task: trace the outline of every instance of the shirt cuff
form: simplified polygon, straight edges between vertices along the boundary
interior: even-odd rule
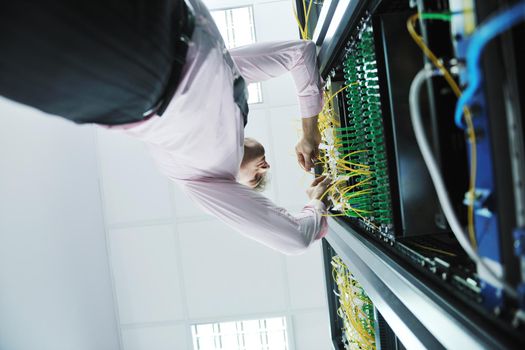
[[[326,206],[321,200],[315,199],[313,199],[309,201],[307,205],[313,207],[318,210],[324,213],[326,212]]]
[[[328,226],[327,219],[326,217],[322,217],[321,222],[321,227],[318,234],[315,239],[318,240],[325,237],[328,233]]]
[[[322,94],[317,94],[310,96],[298,96],[299,103],[301,115],[304,118],[308,118],[316,116],[320,113],[323,107],[323,101]]]

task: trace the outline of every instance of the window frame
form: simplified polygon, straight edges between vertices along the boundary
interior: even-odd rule
[[[243,9],[248,8],[250,16],[251,30],[253,41],[252,43],[257,43],[257,36],[255,23],[254,6],[252,5],[242,5],[238,6],[228,7],[223,7],[210,9],[211,16],[215,19],[213,13],[224,12],[227,17],[227,11],[232,11],[238,9]],[[252,91],[249,95],[248,104],[252,106],[260,105],[264,103],[264,96],[261,81],[256,83],[248,84],[247,88]],[[229,39],[231,31],[233,37],[234,30],[232,26],[228,27],[228,23],[226,23],[226,32],[228,36],[227,38],[222,37],[228,49],[233,48],[238,46],[228,47],[230,43]],[[217,25],[222,36],[223,33],[220,30],[219,25]],[[226,19],[225,22],[229,22]]]
[[[283,315],[284,316],[268,317],[257,319],[229,320],[220,322],[204,323],[199,323],[191,324],[191,329],[193,345],[193,350],[205,350],[201,348],[199,343],[201,339],[208,339],[208,341],[213,341],[214,346],[214,350],[225,350],[222,346],[222,337],[227,336],[234,336],[237,340],[237,346],[234,350],[247,350],[246,343],[248,339],[245,335],[254,335],[254,331],[244,331],[244,323],[247,322],[258,321],[258,327],[255,333],[258,334],[260,340],[258,350],[272,350],[268,338],[268,333],[281,332],[284,339],[282,343],[282,347],[279,347],[280,350],[290,350],[289,341],[288,326],[287,317]],[[235,327],[236,333],[221,333],[221,324],[227,324],[235,323]],[[198,326],[212,326],[212,334],[202,335],[198,334]],[[268,320],[279,320],[281,323],[281,327],[269,328],[267,324]],[[207,346],[206,350],[211,349]]]

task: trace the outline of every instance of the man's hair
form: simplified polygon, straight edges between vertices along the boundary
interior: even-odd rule
[[[264,152],[264,146],[259,142],[256,139],[248,137],[244,137],[244,154],[241,165],[242,164],[253,159],[257,156],[262,155]],[[249,144],[250,146],[248,147],[245,145]]]
[[[262,175],[260,180],[259,181],[253,189],[258,192],[263,192],[265,191],[267,186],[270,181],[270,177],[268,172],[267,172]]]

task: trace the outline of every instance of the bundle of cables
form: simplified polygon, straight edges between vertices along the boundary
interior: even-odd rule
[[[314,0],[310,0],[310,1],[307,8],[306,4],[306,0],[303,0],[302,3],[303,12],[304,20],[304,27],[301,23],[297,14],[297,11],[295,7],[293,9],[294,15],[300,31],[301,35],[301,39],[305,40],[309,40],[310,39],[308,23],[309,23],[309,18],[311,9],[314,2]]]
[[[485,279],[498,288],[503,288],[509,297],[517,298],[517,291],[511,286],[480,257],[476,250],[476,245],[473,218],[473,207],[476,178],[476,141],[472,117],[468,107],[481,88],[482,78],[480,63],[482,50],[490,40],[519,22],[525,20],[525,2],[523,1],[510,8],[502,11],[490,18],[478,28],[470,38],[467,50],[467,60],[468,86],[463,94],[449,72],[425,44],[414,28],[418,15],[411,16],[407,23],[408,29],[413,38],[427,56],[439,70],[435,71],[424,69],[419,72],[411,85],[409,98],[412,122],[418,144],[428,168],[446,218],[455,236],[465,251],[478,267],[478,272],[482,272]],[[468,223],[470,242],[468,241],[461,225],[454,211],[440,172],[423,129],[418,99],[421,88],[426,79],[438,75],[443,75],[458,98],[454,118],[457,126],[463,129],[462,119],[464,115],[467,126],[467,134],[470,142],[471,164],[471,176],[469,194],[469,218]],[[437,16],[430,14],[422,14],[422,18],[450,20],[450,14]]]
[[[343,141],[341,137],[343,130],[338,119],[335,114],[333,100],[335,96],[353,84],[344,87],[330,96],[326,90],[324,94],[324,106],[318,117],[318,126],[322,136],[322,142],[320,146],[321,154],[317,163],[322,165],[325,175],[332,179],[332,184],[323,195],[323,197],[329,197],[332,204],[332,209],[340,213],[337,214],[328,214],[328,216],[337,216],[362,217],[370,212],[366,210],[358,208],[360,199],[359,196],[365,193],[354,190],[369,180],[358,182],[350,185],[352,178],[364,176],[367,177],[370,173],[367,166],[350,161],[349,157],[362,151],[344,154],[341,152],[343,145]],[[294,15],[296,20],[303,40],[309,40],[309,30],[308,25],[310,12],[313,4],[313,0],[311,0],[307,6],[305,0],[303,0],[302,5],[304,20],[304,27],[301,23],[298,17],[296,9],[294,8]]]
[[[337,311],[343,322],[343,339],[346,350],[369,350],[376,349],[375,338],[375,327],[373,305],[361,286],[350,272],[340,257],[336,256],[331,260],[333,278],[337,285],[337,292],[333,291],[339,298],[340,305]]]
[[[330,96],[326,92],[324,96],[325,104],[318,118],[319,127],[322,137],[321,150],[318,164],[322,164],[325,175],[332,179],[332,184],[322,196],[328,197],[332,204],[332,209],[339,213],[328,216],[343,216],[363,219],[370,226],[379,229],[378,225],[392,226],[392,215],[382,126],[377,79],[377,72],[372,31],[370,26],[365,26],[352,54],[347,54],[345,60],[345,86]],[[333,98],[344,90],[349,106],[349,118],[342,127],[336,115],[332,102]],[[314,0],[310,0],[308,4],[303,0],[302,5],[304,24],[303,26],[294,7],[294,13],[302,38],[306,40],[310,39],[308,26],[310,13]]]
[[[373,31],[370,25],[364,24],[352,48],[348,50],[343,62],[344,86],[332,95],[325,94],[325,105],[318,118],[322,139],[319,163],[323,165],[324,174],[332,179],[332,185],[324,194],[331,200],[334,210],[339,213],[333,215],[358,218],[378,231],[382,228],[390,229],[392,225],[392,212],[384,135],[379,91],[377,66],[375,57]],[[333,100],[336,95],[345,100],[346,110],[339,115],[334,108]]]
[[[321,164],[324,170],[324,174],[332,179],[332,184],[323,195],[323,197],[328,196],[332,203],[332,208],[340,214],[330,214],[333,216],[340,216],[359,217],[363,218],[368,215],[371,211],[359,207],[362,196],[370,193],[370,190],[362,189],[356,189],[372,179],[369,166],[353,162],[349,158],[354,155],[365,152],[367,150],[361,150],[345,153],[344,143],[342,137],[344,134],[333,105],[333,100],[336,95],[345,90],[352,84],[350,84],[340,89],[331,96],[326,92],[324,96],[325,102],[324,106],[318,117],[318,126],[321,133],[322,139],[320,146],[320,156],[317,164]],[[360,181],[354,181],[354,178],[360,178]]]

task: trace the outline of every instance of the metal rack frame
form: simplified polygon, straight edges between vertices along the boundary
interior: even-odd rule
[[[496,329],[490,322],[482,319],[460,302],[444,298],[441,294],[415,275],[403,262],[389,254],[376,243],[365,238],[345,221],[329,218],[329,233],[325,239],[343,260],[361,284],[376,307],[405,347],[419,349],[487,349],[512,348],[516,346],[514,342]]]

